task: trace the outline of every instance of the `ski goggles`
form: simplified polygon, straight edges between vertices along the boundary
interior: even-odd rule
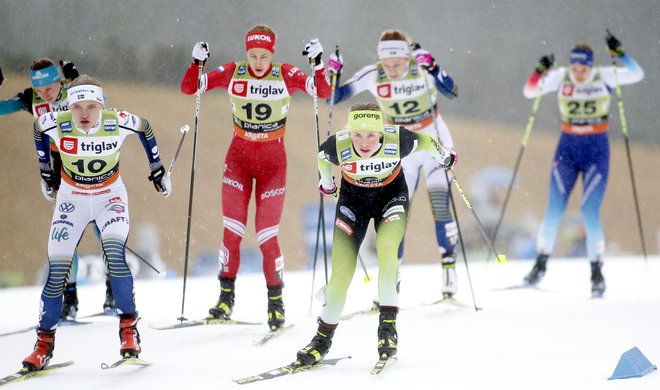
[[[569,58],[571,64],[577,64],[584,65],[592,67],[593,65],[593,51],[585,49],[579,48],[571,50]]]
[[[68,92],[68,105],[71,106],[75,103],[82,101],[94,101],[104,105],[104,100],[103,91],[101,87],[93,85],[80,85],[68,89],[67,94]]]
[[[358,110],[354,111],[350,111],[347,126],[348,131],[373,131],[382,132],[384,131],[383,116],[380,111],[366,110]]]
[[[410,56],[410,51],[407,42],[402,40],[388,40],[384,41],[380,41],[378,44],[378,54],[380,59],[396,57],[400,57],[407,58]]]
[[[57,68],[54,64],[43,69],[36,70],[32,70],[30,76],[33,87],[42,87],[51,84],[55,83],[60,82],[61,78]]]

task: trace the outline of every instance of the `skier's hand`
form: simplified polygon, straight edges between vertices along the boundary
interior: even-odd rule
[[[536,69],[536,71],[540,73],[544,73],[548,71],[554,64],[555,60],[554,58],[554,54],[549,54],[551,55],[546,55],[542,56],[539,60],[539,64]]]
[[[68,83],[74,80],[79,76],[79,73],[75,65],[71,62],[63,60],[60,60],[59,63],[62,69],[64,77]]]
[[[436,66],[435,60],[427,50],[423,49],[417,43],[412,54],[418,66],[422,67],[430,71],[432,71]]]
[[[172,189],[171,181],[168,175],[165,174],[165,170],[161,163],[157,163],[156,165],[152,166],[152,170],[151,175],[147,178],[153,182],[155,189],[160,192],[167,198],[171,193]]]
[[[337,197],[337,187],[335,183],[334,182],[334,176],[331,183],[331,185],[328,185],[328,183],[324,183],[323,179],[320,180],[319,185],[319,190],[322,194],[327,195],[331,195],[335,197]]]
[[[606,42],[611,56],[614,57],[615,55],[619,57],[623,55],[623,49],[620,41],[607,30]]]
[[[309,62],[315,65],[321,65],[321,58],[323,51],[322,45],[318,39],[314,38],[307,43],[303,52],[303,55],[308,57]]]
[[[1,68],[0,66],[0,86],[1,86],[4,80],[4,79]]]
[[[57,193],[45,180],[41,180],[41,190],[44,197],[44,198],[50,202],[55,202]]]
[[[329,60],[327,64],[327,70],[328,74],[333,75],[341,75],[343,67],[343,59],[341,55],[338,56],[334,53],[332,53]]]
[[[444,149],[444,153],[442,153],[442,160],[440,160],[440,164],[445,170],[449,170],[456,166],[457,164],[458,158],[456,153],[453,147],[448,149]]]
[[[192,56],[194,61],[197,66],[204,65],[206,61],[210,56],[210,51],[209,46],[207,42],[197,42],[194,47],[192,52]]]

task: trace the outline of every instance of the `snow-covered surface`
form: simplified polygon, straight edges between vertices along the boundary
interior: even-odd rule
[[[588,261],[551,259],[541,290],[519,289],[496,291],[502,287],[518,284],[532,265],[529,261],[510,261],[504,266],[471,262],[470,273],[479,311],[474,310],[464,264],[459,265],[460,291],[457,297],[470,306],[464,309],[446,305],[422,306],[439,298],[439,265],[404,265],[401,269],[402,285],[399,321],[399,361],[376,378],[368,373],[376,359],[376,315],[362,315],[340,323],[329,357],[353,356],[337,365],[246,386],[252,389],[327,389],[331,388],[400,389],[404,386],[417,389],[660,389],[660,375],[655,371],[642,378],[608,381],[622,353],[636,345],[653,364],[660,362],[660,259],[651,257],[648,268],[641,257],[609,258],[604,268],[608,288],[604,299],[590,299]],[[258,373],[292,361],[297,350],[307,344],[314,334],[321,303],[315,300],[310,315],[311,275],[310,271],[286,273],[285,301],[288,321],[296,326],[262,347],[252,343],[266,332],[266,326],[208,326],[166,331],[153,330],[149,325],[175,322],[181,311],[181,279],[136,281],[136,299],[141,315],[142,357],[155,364],[147,368],[127,367],[102,372],[100,364],[118,359],[117,318],[100,318],[92,325],[59,328],[53,363],[73,359],[76,365],[11,386],[17,389],[104,389],[239,388],[230,380]],[[0,333],[27,326],[36,320],[40,287],[0,289],[0,299],[3,316]],[[261,274],[240,274],[234,318],[249,321],[265,321],[267,291]],[[220,290],[214,276],[188,279],[185,314],[190,318],[203,317]],[[17,371],[23,358],[31,351],[35,338],[33,332],[0,338],[0,375]],[[359,267],[349,295],[345,313],[369,307],[376,282],[365,284]],[[100,310],[105,286],[94,285],[79,288],[81,316]],[[316,288],[323,279],[322,271],[318,272]]]

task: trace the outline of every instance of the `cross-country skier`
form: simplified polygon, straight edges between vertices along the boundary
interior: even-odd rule
[[[34,61],[31,65],[31,78],[32,86],[20,92],[11,99],[0,101],[0,115],[6,115],[23,110],[32,114],[36,118],[45,113],[64,111],[68,110],[67,91],[68,85],[78,77],[79,73],[75,65],[68,61],[59,61],[63,78],[54,62],[47,58],[41,58]],[[77,284],[78,262],[78,255],[76,250],[73,259],[73,267],[64,291],[64,301],[61,314],[61,320],[75,320],[78,310]],[[51,152],[53,168],[53,172],[55,176],[54,185],[55,191],[59,188],[61,177],[61,159],[58,151],[55,147]],[[116,307],[109,277],[106,277],[106,296],[103,308],[105,312],[116,312]],[[98,233],[95,229],[95,234],[100,241]],[[48,200],[50,195],[44,194]]]
[[[605,282],[601,271],[605,246],[605,241],[600,219],[600,208],[607,184],[609,165],[608,116],[610,108],[611,91],[618,84],[623,85],[636,83],[643,79],[644,72],[634,59],[624,52],[619,40],[610,34],[606,42],[612,56],[618,56],[624,66],[615,68],[611,66],[593,67],[593,49],[588,44],[580,43],[575,45],[569,56],[570,66],[553,69],[554,55],[542,56],[539,64],[524,86],[524,97],[535,98],[538,94],[557,93],[562,131],[552,165],[548,205],[537,239],[537,258],[533,268],[524,278],[525,283],[532,286],[538,284],[545,274],[547,261],[554,248],[557,231],[569,197],[580,173],[582,174],[584,189],[581,206],[586,232],[586,244],[588,257],[591,263],[591,291],[594,296],[602,296],[605,290]]]
[[[437,111],[437,90],[450,99],[457,97],[457,89],[452,78],[437,64],[429,52],[418,47],[411,52],[409,38],[400,30],[386,30],[381,35],[378,45],[379,62],[361,69],[345,83],[336,89],[334,103],[339,103],[364,91],[369,91],[377,101],[384,115],[385,124],[404,125],[409,130],[427,134],[440,141],[444,148],[454,150],[454,144],[450,133],[444,121]],[[449,192],[446,172],[427,151],[422,150],[411,154],[401,161],[411,200],[418,187],[420,170],[423,171],[436,228],[436,236],[443,269],[441,290],[444,298],[450,298],[457,292],[456,257],[454,250],[458,235],[457,226],[449,209]],[[328,63],[328,73],[339,75],[343,66],[343,59],[333,54]],[[403,255],[403,242],[399,252],[399,260]],[[429,98],[430,92],[432,103]]]
[[[217,302],[210,310],[209,318],[230,318],[235,298],[235,282],[240,263],[240,243],[245,233],[248,207],[254,183],[255,189],[256,212],[255,221],[257,242],[263,255],[263,267],[268,293],[268,324],[271,330],[279,329],[286,321],[282,296],[284,260],[278,242],[278,230],[284,202],[287,164],[283,138],[286,130],[286,122],[291,96],[297,91],[302,91],[310,95],[317,93],[320,98],[327,98],[330,94],[330,87],[321,58],[323,50],[320,42],[315,38],[304,47],[308,57],[314,64],[318,90],[314,92],[313,78],[306,75],[296,67],[286,63],[273,63],[276,35],[272,29],[264,25],[256,25],[247,32],[245,39],[247,60],[227,63],[202,76],[201,83],[201,92],[219,88],[227,88],[233,112],[233,138],[225,159],[222,189],[222,202],[224,233],[219,255],[221,266],[219,276],[221,293]],[[203,65],[209,56],[208,44],[198,41],[193,50],[193,62],[187,70],[181,84],[181,91],[187,94],[194,94],[197,90],[198,67]]]
[[[99,81],[82,74],[68,89],[68,103],[70,111],[46,113],[35,121],[34,136],[41,169],[42,185],[45,192],[54,198],[55,205],[48,244],[49,274],[41,296],[39,325],[34,350],[22,363],[29,370],[38,370],[47,365],[53,353],[55,334],[62,303],[62,296],[66,279],[71,270],[73,253],[87,225],[92,222],[100,232],[119,315],[120,354],[124,357],[137,356],[141,351],[137,323],[139,319],[134,299],[133,279],[125,258],[125,246],[129,231],[129,214],[127,193],[119,172],[119,156],[122,143],[127,136],[137,134],[146,152],[151,172],[149,179],[160,192],[167,196],[171,193],[171,184],[162,164],[154,133],[148,121],[129,112],[104,109],[104,96]],[[62,157],[63,174],[59,192],[54,190],[53,172],[50,167],[50,145],[57,145]]]
[[[422,132],[412,132],[401,126],[384,126],[382,119],[386,116],[375,103],[359,103],[350,108],[346,129],[332,136],[321,146],[318,157],[318,167],[321,177],[319,188],[322,193],[335,195],[337,190],[332,173],[332,165],[340,165],[342,174],[332,245],[332,276],[325,290],[325,303],[318,321],[318,329],[311,342],[297,353],[297,365],[309,365],[320,361],[328,352],[346,300],[347,292],[356,267],[358,250],[364,237],[370,220],[373,218],[377,236],[376,243],[379,266],[378,280],[379,302],[378,350],[379,356],[394,356],[397,351],[398,276],[399,266],[397,252],[404,235],[408,216],[409,192],[402,168],[401,159],[419,150],[426,151],[442,168],[451,168],[455,161],[455,155],[438,144],[432,136]]]

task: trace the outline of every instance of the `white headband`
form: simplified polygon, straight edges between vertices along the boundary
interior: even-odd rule
[[[409,48],[407,42],[402,40],[389,40],[385,41],[380,41],[378,44],[378,53],[380,59],[395,57],[401,57],[408,58],[410,54]]]
[[[103,92],[102,88],[94,85],[80,85],[68,89],[68,105],[70,106],[77,102],[84,101],[94,101],[104,105],[104,101]]]

